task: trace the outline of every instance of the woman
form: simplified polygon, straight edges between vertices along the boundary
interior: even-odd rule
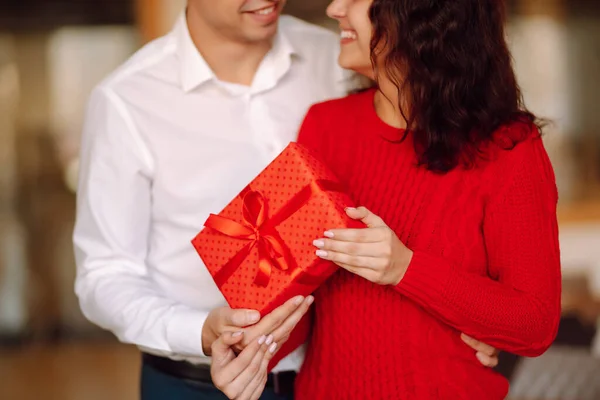
[[[525,356],[539,356],[549,347],[556,334],[560,310],[560,269],[556,214],[557,192],[553,173],[533,115],[523,107],[504,37],[504,3],[497,0],[333,0],[327,14],[339,21],[342,32],[341,65],[376,80],[376,89],[314,106],[308,113],[298,141],[316,150],[348,187],[355,200],[364,207],[346,210],[350,217],[363,221],[367,228],[356,230],[330,230],[315,241],[317,255],[343,268],[316,293],[316,319],[306,361],[296,383],[296,399],[504,399],[509,383],[494,371],[480,365],[460,337],[459,331],[500,349]]]

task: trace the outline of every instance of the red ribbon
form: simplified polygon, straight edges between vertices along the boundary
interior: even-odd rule
[[[267,287],[274,267],[296,276],[298,267],[290,252],[289,248],[278,233],[276,227],[295,213],[309,201],[313,195],[327,191],[335,191],[342,192],[343,188],[338,183],[327,180],[317,180],[306,186],[289,200],[274,216],[269,217],[268,203],[262,193],[246,188],[240,193],[243,203],[243,218],[241,223],[212,213],[207,220],[205,226],[232,238],[250,241],[214,275],[215,284],[222,286],[231,276],[248,256],[254,247],[258,248],[259,257],[258,270],[254,283],[262,287]]]

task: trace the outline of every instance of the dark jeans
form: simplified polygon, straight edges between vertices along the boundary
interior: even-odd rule
[[[211,384],[206,384],[198,382],[194,382],[181,379],[162,373],[147,365],[143,365],[141,377],[141,400],[227,400],[226,396]],[[293,400],[293,398],[276,395],[271,389],[266,388],[260,400]]]

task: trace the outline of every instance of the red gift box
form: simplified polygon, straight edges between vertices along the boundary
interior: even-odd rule
[[[324,230],[331,228],[356,227],[361,224],[348,218],[344,209],[354,205],[332,173],[305,148],[292,142],[277,158],[217,215],[211,214],[205,223],[205,227],[191,242],[204,262],[231,308],[255,309],[265,315],[296,295],[308,296],[338,269],[333,263],[319,259],[315,254],[316,249],[312,244],[313,240],[323,237]]]

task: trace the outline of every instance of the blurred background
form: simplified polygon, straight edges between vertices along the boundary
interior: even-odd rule
[[[0,0],[0,400],[54,399],[136,399],[139,359],[136,349],[116,343],[112,336],[92,326],[82,317],[73,291],[74,267],[71,244],[78,145],[86,99],[94,85],[125,60],[143,44],[167,32],[184,6],[185,0]],[[533,112],[554,122],[547,128],[545,141],[555,168],[561,197],[559,213],[564,280],[563,291],[563,317],[558,339],[552,349],[539,359],[520,359],[503,353],[499,370],[512,380],[512,399],[600,399],[600,269],[600,0],[514,0],[510,2],[509,39],[527,105]],[[325,14],[326,0],[289,0],[286,12],[336,30]]]

